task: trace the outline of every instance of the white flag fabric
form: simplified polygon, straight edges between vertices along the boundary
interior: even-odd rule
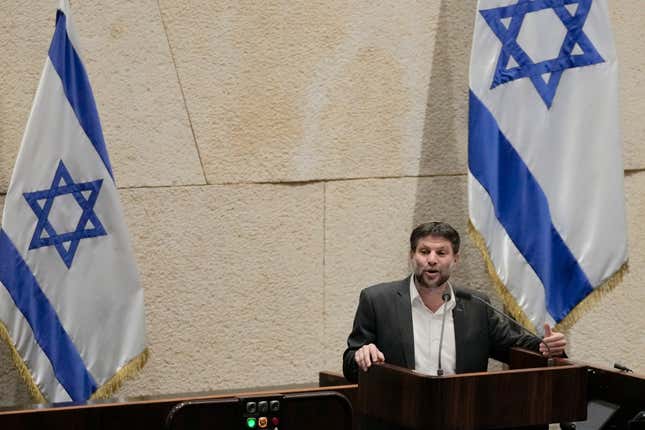
[[[6,198],[0,236],[0,331],[12,350],[17,366],[37,399],[50,402],[79,401],[110,395],[124,378],[139,369],[146,361],[143,297],[93,96],[80,55],[67,1],[61,1],[57,13],[55,31],[17,159]]]
[[[618,283],[627,264],[627,240],[621,147],[618,127],[617,62],[605,0],[478,0],[470,67],[469,122],[469,213],[474,235],[507,304],[515,315],[539,331],[544,323],[571,325],[592,297]]]

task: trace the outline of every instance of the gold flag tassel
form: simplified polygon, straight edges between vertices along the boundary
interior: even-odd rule
[[[572,309],[561,322],[556,325],[556,329],[563,330],[567,330],[573,326],[583,315],[619,284],[622,282],[625,274],[629,272],[629,266],[627,261],[615,273],[602,284],[596,288]]]
[[[97,389],[91,397],[91,400],[110,398],[122,385],[126,380],[131,378],[137,374],[145,365],[149,357],[149,351],[146,347],[144,351],[135,357],[117,371],[115,375],[110,378],[107,382]]]
[[[149,352],[146,347],[143,352],[131,360],[125,365],[111,378],[91,396],[91,400],[109,398],[121,387],[124,381],[132,377],[143,368],[149,357]],[[0,320],[0,336],[8,346],[15,366],[19,375],[23,380],[27,386],[28,391],[33,400],[39,403],[49,403],[35,382],[32,374],[17,350],[4,323]]]
[[[507,308],[509,313],[520,323],[535,333],[536,329],[498,276],[496,269],[488,253],[484,238],[469,220],[468,225],[468,233],[481,253],[486,265],[487,272],[493,282],[494,289],[501,296],[503,304]],[[609,293],[615,286],[622,282],[625,273],[629,271],[628,263],[626,261],[618,271],[602,284],[596,288],[572,309],[560,323],[556,324],[555,329],[559,331],[567,330],[572,327],[575,323],[603,297]]]
[[[17,370],[19,375],[23,380],[27,386],[28,391],[33,400],[39,403],[46,403],[47,401],[37,385],[34,381],[32,374],[17,350],[4,323],[0,320],[0,338],[2,338],[8,346],[12,357],[13,362]]]

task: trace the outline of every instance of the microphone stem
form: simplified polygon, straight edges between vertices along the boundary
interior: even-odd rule
[[[441,360],[442,352],[443,338],[444,334],[445,322],[447,312],[446,303],[451,297],[450,293],[445,292],[442,296],[443,306],[442,322],[440,334],[439,346],[438,355],[438,359],[437,376],[443,376],[444,372],[442,368]]]
[[[442,323],[441,327],[439,344],[438,359],[438,363],[437,376],[443,376],[444,372],[442,368],[441,360],[443,339],[444,334],[445,322],[447,310],[444,307],[442,318]]]

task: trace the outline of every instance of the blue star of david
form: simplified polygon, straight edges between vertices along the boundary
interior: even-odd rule
[[[582,29],[588,16],[592,0],[518,0],[517,4],[479,11],[491,29],[501,42],[502,46],[491,88],[522,78],[529,78],[547,107],[551,107],[563,70],[600,63],[604,61]],[[526,14],[537,12],[546,9],[552,9],[565,27],[567,32],[562,43],[558,56],[552,59],[535,63],[516,41]],[[572,15],[565,5],[577,5],[577,10]],[[507,68],[510,58],[514,59],[518,66]],[[580,48],[582,54],[571,54],[576,45]],[[511,18],[507,28],[501,21],[507,18]],[[550,76],[546,82],[542,75],[549,73]]]
[[[29,246],[29,250],[49,246],[54,246],[67,267],[71,267],[79,243],[82,239],[107,235],[105,230],[94,211],[94,207],[102,185],[103,179],[82,183],[75,183],[65,165],[60,161],[49,189],[22,194],[38,218],[37,225]],[[71,194],[82,210],[80,218],[74,231],[58,234],[49,221],[49,215],[56,197]]]

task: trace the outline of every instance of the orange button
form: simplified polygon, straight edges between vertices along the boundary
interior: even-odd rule
[[[260,428],[266,428],[268,424],[268,420],[267,417],[259,417],[258,422],[259,429]]]

